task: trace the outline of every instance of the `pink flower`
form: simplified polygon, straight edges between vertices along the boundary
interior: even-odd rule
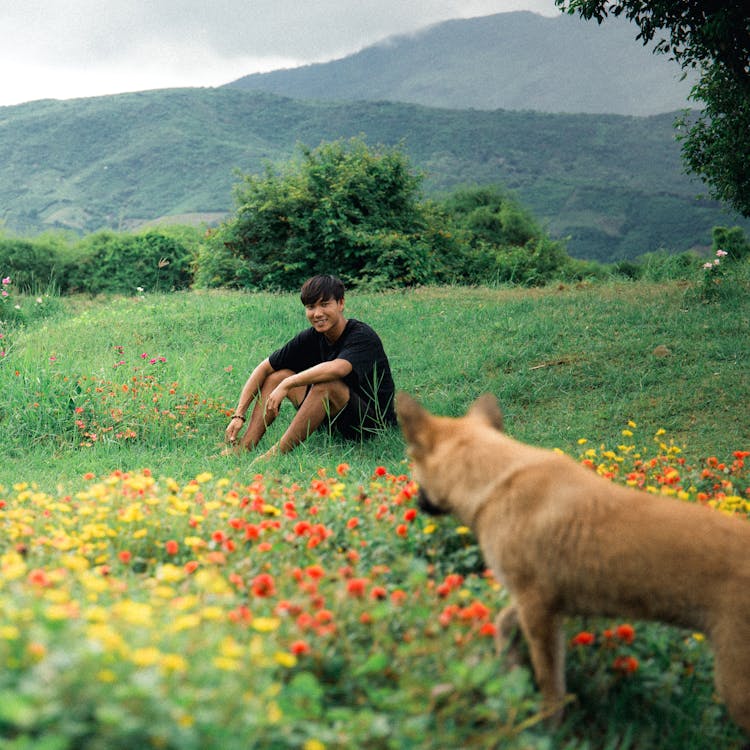
[[[720,258],[722,257],[726,257],[728,254],[728,252],[721,249],[720,249],[716,251],[716,256]]]
[[[2,284],[5,285],[9,285],[11,282],[11,278],[9,277],[4,277],[2,280]]]

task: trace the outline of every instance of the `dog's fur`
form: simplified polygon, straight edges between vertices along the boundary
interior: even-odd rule
[[[510,594],[511,604],[497,618],[498,647],[506,647],[517,622],[527,642],[535,677],[548,711],[558,714],[565,698],[563,615],[591,615],[656,620],[706,633],[715,651],[715,685],[734,720],[750,734],[750,523],[704,507],[614,484],[562,454],[521,443],[502,433],[502,416],[493,396],[480,397],[464,417],[455,419],[431,415],[403,391],[396,397],[397,412],[420,491],[419,507],[432,514],[453,513],[475,533],[488,566]]]

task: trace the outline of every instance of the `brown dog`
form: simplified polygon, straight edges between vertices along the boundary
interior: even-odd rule
[[[404,392],[396,396],[397,412],[413,464],[413,475],[420,487],[420,507],[431,514],[452,513],[475,532],[487,564],[510,593],[511,605],[497,616],[498,646],[503,646],[518,624],[528,643],[534,674],[548,710],[559,710],[565,698],[563,615],[594,615],[653,620],[706,632],[715,650],[715,685],[734,720],[750,734],[750,523],[707,508],[613,484],[565,455],[520,443],[502,433],[502,417],[494,397],[486,395],[476,401],[465,417],[454,419],[431,415]]]

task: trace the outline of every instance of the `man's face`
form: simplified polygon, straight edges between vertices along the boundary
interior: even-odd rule
[[[305,306],[305,313],[308,320],[312,327],[318,332],[335,339],[341,332],[345,324],[343,315],[344,305],[344,299],[338,300],[331,298],[324,300],[321,298],[314,302]]]

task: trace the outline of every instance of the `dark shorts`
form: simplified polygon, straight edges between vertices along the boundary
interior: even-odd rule
[[[338,414],[327,417],[327,423],[330,430],[349,440],[360,440],[375,436],[388,427],[396,424],[395,415],[382,415],[376,403],[362,399],[357,393],[350,391],[350,396],[347,404]]]

